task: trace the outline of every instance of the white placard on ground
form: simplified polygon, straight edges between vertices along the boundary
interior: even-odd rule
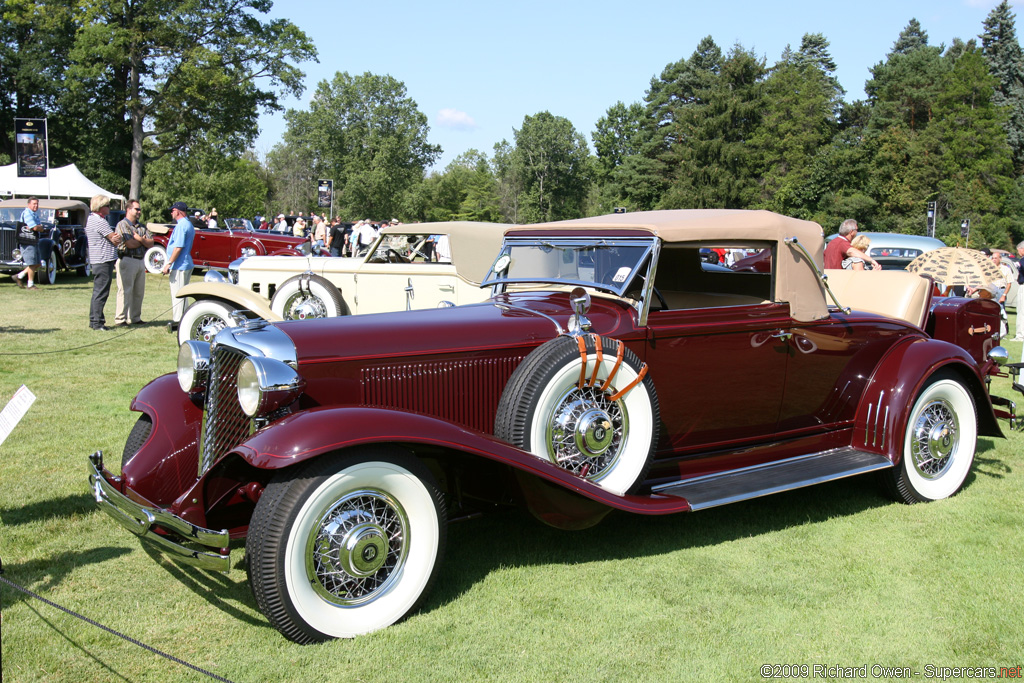
[[[35,395],[23,384],[10,401],[0,413],[0,445],[4,444],[3,443],[27,412],[30,407],[36,399]]]

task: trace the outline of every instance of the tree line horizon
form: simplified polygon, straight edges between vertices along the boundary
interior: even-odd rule
[[[455,220],[528,223],[608,213],[618,207],[634,210],[693,208],[765,209],[819,223],[830,234],[848,217],[869,231],[926,234],[926,206],[936,203],[936,236],[950,244],[959,244],[961,221],[971,219],[970,246],[1011,247],[1024,238],[1024,59],[1008,0],[1001,1],[984,20],[977,37],[934,46],[919,21],[911,18],[886,55],[871,68],[864,99],[846,103],[825,35],[809,32],[773,64],[738,43],[725,51],[708,35],[689,56],[666,65],[634,103],[614,102],[589,133],[593,150],[571,121],[547,110],[528,116],[489,152],[468,149],[441,170],[431,170],[443,150],[430,142],[427,120],[400,80],[390,75],[338,73],[317,85],[306,109],[283,109],[278,98],[303,93],[301,62],[318,57],[312,41],[289,20],[262,21],[272,0],[178,0],[149,0],[108,4],[88,0],[0,0],[0,163],[13,162],[14,118],[49,118],[51,165],[73,163],[98,183],[158,210],[177,200],[217,209],[221,216],[267,215],[316,207],[318,178],[334,179],[336,214],[347,220],[397,218],[405,222]],[[281,140],[262,159],[253,150],[260,112],[283,112],[287,126]]]

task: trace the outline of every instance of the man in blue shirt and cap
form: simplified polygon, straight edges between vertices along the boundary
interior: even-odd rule
[[[171,208],[171,216],[176,222],[167,246],[169,252],[162,273],[170,275],[170,292],[172,300],[172,321],[167,325],[170,332],[176,331],[184,310],[184,300],[175,296],[178,290],[188,284],[194,264],[190,253],[195,234],[195,230],[187,215],[187,205],[180,201],[174,203]]]

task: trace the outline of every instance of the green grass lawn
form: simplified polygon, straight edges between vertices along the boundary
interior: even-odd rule
[[[170,303],[167,278],[149,275],[143,319],[158,322],[123,333],[88,330],[90,281],[61,275],[58,285],[27,293],[0,276],[0,405],[25,383],[38,400],[0,449],[0,551],[5,577],[79,613],[233,681],[682,681],[759,680],[763,664],[888,667],[1016,666],[1024,662],[1024,475],[1021,434],[1005,430],[1007,439],[983,439],[965,490],[945,502],[908,506],[889,501],[870,475],[702,512],[654,518],[614,513],[595,528],[576,533],[551,530],[516,510],[453,525],[441,578],[422,610],[400,624],[368,636],[312,646],[293,645],[267,624],[251,597],[238,544],[229,576],[182,568],[151,553],[94,507],[87,488],[86,455],[100,448],[115,464],[136,416],[127,409],[132,396],[150,379],[174,369],[177,342],[165,329]],[[3,681],[198,681],[207,679],[1,585]],[[1021,343],[1007,342],[1013,361],[1021,357]],[[1009,396],[1007,379],[999,379],[996,391]],[[114,296],[110,296],[106,321],[113,322]]]

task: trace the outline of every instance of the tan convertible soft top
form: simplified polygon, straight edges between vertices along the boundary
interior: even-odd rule
[[[76,210],[89,212],[89,207],[81,201],[64,199],[39,199],[39,208],[43,209],[62,210]],[[27,205],[27,199],[11,199],[0,201],[0,208],[25,208]]]
[[[785,243],[786,238],[796,238],[813,258],[818,268],[822,268],[824,235],[818,223],[791,218],[764,210],[686,209],[612,214],[580,219],[510,227],[508,234],[541,230],[576,230],[593,231],[634,229],[650,232],[668,243],[690,242],[712,244],[755,242],[777,242],[775,273],[775,301],[789,302],[792,317],[803,322],[827,317],[828,311],[823,288],[815,270],[799,249]]]
[[[473,284],[481,284],[493,261],[498,255],[504,234],[513,225],[470,221],[450,221],[389,226],[381,230],[381,234],[436,235],[448,235],[453,264],[459,276]]]

